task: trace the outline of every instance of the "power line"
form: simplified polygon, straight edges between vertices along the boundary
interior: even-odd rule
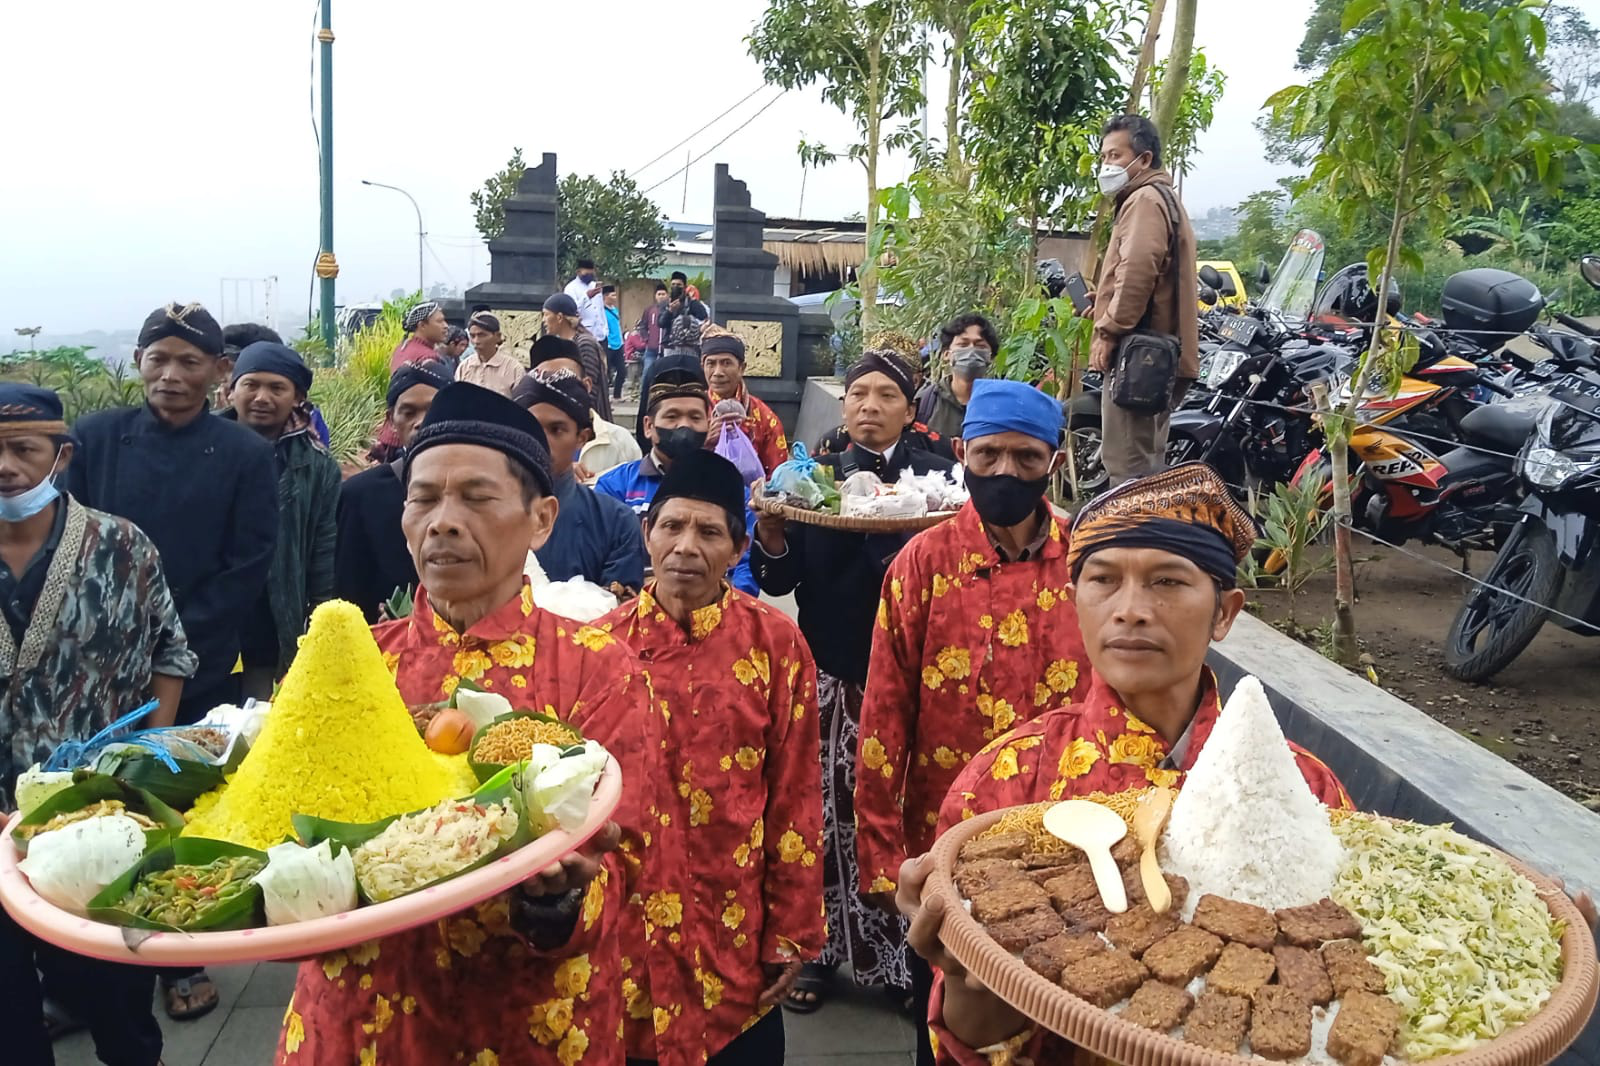
[[[653,165],[709,128],[752,98],[765,87],[764,83],[757,87],[744,97],[711,120],[645,164],[626,172],[632,177]]]
[[[771,107],[786,94],[787,90],[781,90],[776,95],[752,115],[705,151],[692,159],[681,168],[641,192],[647,194],[687,172],[694,164],[699,162],[753,122],[757,118]]]

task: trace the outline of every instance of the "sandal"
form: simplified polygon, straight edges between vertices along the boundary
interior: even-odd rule
[[[805,963],[782,1004],[785,1009],[797,1014],[812,1014],[821,1008],[833,976],[833,968],[819,963]]]
[[[199,1018],[213,1011],[219,1005],[219,997],[214,984],[208,975],[203,972],[169,982],[162,980],[166,1013],[170,1019],[177,1021]]]

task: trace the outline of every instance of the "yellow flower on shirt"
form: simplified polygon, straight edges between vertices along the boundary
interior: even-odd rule
[[[698,970],[697,975],[701,981],[703,993],[703,1005],[708,1010],[716,1007],[722,1001],[723,987],[723,981],[719,976],[708,970]]]
[[[1059,659],[1050,663],[1046,669],[1045,680],[1053,692],[1060,693],[1068,693],[1076,686],[1079,674],[1077,662],[1069,660]]]
[[[529,1033],[539,1043],[547,1046],[558,1042],[570,1028],[573,1018],[573,1005],[571,999],[551,999],[536,1005],[531,1009],[527,1019]]]
[[[1159,788],[1171,788],[1177,784],[1181,776],[1180,771],[1150,767],[1145,769],[1146,779]]]
[[[883,769],[887,762],[887,752],[881,741],[876,737],[868,737],[863,741],[861,751],[861,758],[864,765],[870,770],[878,771]]]
[[[746,916],[746,911],[742,904],[735,901],[728,904],[722,912],[722,922],[729,930],[737,931],[742,924]]]
[[[946,680],[944,676],[936,667],[928,666],[922,670],[922,679],[924,686],[932,690],[938,690]]]
[[[587,991],[593,970],[587,953],[563,961],[557,968],[554,980],[555,989],[559,995],[569,998],[575,998]]]
[[[1130,712],[1125,713],[1126,726],[1129,732],[1148,734],[1154,734],[1155,730]]]
[[[890,594],[897,602],[903,598],[903,584],[900,578],[896,577],[890,579]]]
[[[1063,751],[1058,764],[1058,773],[1062,778],[1073,779],[1079,778],[1089,773],[1101,756],[1099,749],[1090,741],[1080,737],[1073,740]]]
[[[939,651],[935,659],[938,670],[947,678],[960,680],[971,675],[970,652],[965,647],[948,646]]]
[[[563,1066],[573,1066],[583,1058],[589,1046],[589,1039],[586,1033],[576,1027],[568,1030],[557,1050],[557,1057]]]
[[[656,891],[649,896],[645,908],[646,916],[655,926],[669,928],[678,926],[682,920],[683,910],[680,895],[674,892]]]
[[[613,638],[604,631],[591,625],[582,625],[573,633],[572,638],[574,643],[591,651],[599,651],[613,644]]]
[[[1149,735],[1134,733],[1125,733],[1113,740],[1109,747],[1109,761],[1113,764],[1128,764],[1145,767],[1153,767],[1160,759],[1161,753],[1156,741]]]
[[[690,826],[700,826],[708,824],[714,805],[713,800],[709,793],[701,789],[694,789],[690,794]]]
[[[754,770],[759,764],[761,760],[761,752],[748,746],[743,746],[735,753],[734,758],[738,765],[745,770]]]
[[[622,985],[626,1009],[629,1017],[635,1020],[643,1020],[652,1017],[653,1005],[649,997],[632,978],[624,978]]]
[[[941,574],[935,574],[932,581],[932,592],[934,597],[942,597],[949,591],[951,584],[947,577]]]
[[[493,665],[488,654],[480,650],[472,649],[457,652],[453,657],[452,672],[459,677],[475,681],[482,677]]]
[[[957,753],[947,746],[941,746],[933,752],[933,760],[943,769],[948,770],[956,768],[961,761]]]
[[[995,781],[1005,781],[1015,777],[1020,773],[1017,753],[1014,748],[1007,747],[1000,751],[991,767],[991,775]]]
[[[497,665],[516,669],[531,666],[535,660],[536,640],[530,635],[522,634],[510,639],[497,642],[490,646],[489,653]]]
[[[1045,588],[1040,590],[1036,598],[1036,603],[1041,610],[1048,611],[1054,608],[1057,602],[1057,598],[1053,590]]]
[[[483,1049],[474,1057],[469,1066],[500,1066],[500,1061],[497,1054],[491,1049]]]
[[[879,628],[886,630],[889,628],[888,619],[888,611],[886,602],[880,598],[877,611],[877,624]]]
[[[1035,687],[1033,698],[1034,705],[1037,707],[1043,706],[1050,701],[1052,694],[1051,690],[1048,685],[1041,683],[1037,683]]]
[[[800,860],[806,851],[804,839],[795,831],[791,829],[785,832],[779,840],[779,858],[786,863],[792,863]]]
[[[304,1021],[301,1015],[293,1009],[293,998],[292,996],[284,1018],[284,1027],[285,1031],[284,1040],[286,1053],[291,1054],[295,1053],[304,1041],[305,1037]]]
[[[1001,622],[997,633],[1003,645],[1010,647],[1016,647],[1027,643],[1029,638],[1027,620],[1021,609],[1016,609],[1006,616]]]

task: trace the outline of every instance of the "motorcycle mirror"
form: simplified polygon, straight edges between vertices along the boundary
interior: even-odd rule
[[[1264,261],[1258,264],[1257,279],[1260,285],[1265,286],[1270,285],[1272,278],[1272,273]]]
[[[1208,306],[1214,305],[1218,299],[1218,294],[1215,289],[1207,285],[1200,285],[1198,294],[1200,302]]]
[[[1214,290],[1219,291],[1223,289],[1224,281],[1223,275],[1211,265],[1207,264],[1198,268],[1197,275],[1200,283]]]
[[[1585,255],[1580,261],[1579,268],[1581,274],[1586,282],[1596,289],[1600,289],[1600,256],[1592,255]]]
[[[1224,275],[1222,278],[1222,284],[1219,291],[1222,297],[1232,297],[1237,295],[1238,290],[1231,277]]]

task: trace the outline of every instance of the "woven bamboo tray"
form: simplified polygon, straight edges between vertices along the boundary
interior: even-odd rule
[[[946,901],[940,938],[950,954],[1003,1000],[1029,1018],[1093,1054],[1126,1066],[1235,1066],[1258,1059],[1209,1051],[1133,1024],[1092,1005],[1032,971],[1019,958],[998,945],[968,913],[951,878],[961,846],[995,824],[1006,812],[997,810],[952,827],[933,847],[934,867],[924,892],[942,892]],[[1554,882],[1511,857],[1497,852],[1518,872],[1532,881],[1555,919],[1566,924],[1562,940],[1563,978],[1542,1010],[1529,1021],[1466,1052],[1426,1060],[1428,1066],[1536,1066],[1553,1060],[1577,1038],[1595,1009],[1598,983],[1595,939],[1575,905]]]
[[[877,517],[845,516],[809,510],[784,504],[775,499],[766,498],[762,490],[762,482],[752,484],[750,502],[753,510],[804,524],[857,533],[914,533],[934,526],[956,515],[958,511],[941,511],[913,517]]]

